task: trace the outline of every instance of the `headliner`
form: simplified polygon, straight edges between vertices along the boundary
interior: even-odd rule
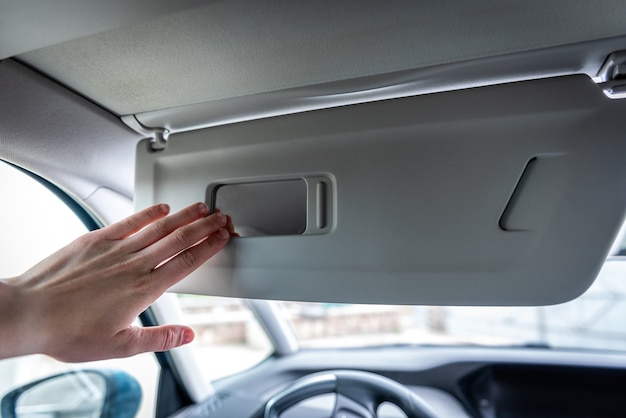
[[[354,0],[338,2],[330,0],[316,2],[283,0],[261,2],[252,0],[232,0],[217,2],[63,42],[19,55],[20,60],[38,69],[118,115],[134,114],[156,110],[401,71],[625,35],[626,8],[622,0],[587,1],[583,0],[521,1],[480,0],[476,1],[399,1],[389,2]]]

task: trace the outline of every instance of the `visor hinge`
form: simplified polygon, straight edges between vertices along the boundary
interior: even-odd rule
[[[614,99],[621,99],[626,98],[626,51],[618,51],[609,55],[600,69],[596,77],[596,81],[607,97]]]
[[[121,120],[129,127],[140,134],[150,139],[150,146],[153,151],[159,151],[164,149],[167,147],[170,131],[164,128],[160,128],[146,127],[137,120],[134,115],[126,115],[121,117]]]

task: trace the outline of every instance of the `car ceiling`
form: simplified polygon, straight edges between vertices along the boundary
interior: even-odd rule
[[[626,35],[626,9],[624,0],[553,0],[399,1],[387,2],[357,0],[308,2],[283,0],[261,1],[232,0],[220,1],[185,0],[176,2],[141,0],[101,2],[96,0],[74,1],[3,0],[0,4],[0,70],[1,92],[0,157],[43,175],[85,202],[109,222],[122,215],[104,215],[113,198],[132,199],[134,148],[142,136],[124,126],[118,116],[133,115],[145,124],[152,119],[137,117],[156,111],[177,111],[188,114],[187,106],[214,103],[213,111],[226,121],[230,112],[253,101],[257,115],[272,104],[267,95],[296,89],[296,96],[332,95],[333,90],[320,86],[341,85],[341,92],[355,87],[349,81],[378,76],[384,82],[402,72],[446,66],[448,72],[434,87],[444,89],[445,79],[461,63],[574,44],[591,44],[597,40],[615,40]],[[580,71],[585,62],[573,60],[573,72]],[[516,73],[509,60],[503,72]],[[463,66],[454,77],[464,79]],[[210,113],[200,112],[201,118],[211,118]],[[221,106],[230,100],[231,107]]]
[[[120,18],[119,7],[111,6],[118,13],[102,12],[97,29],[120,26],[113,29],[69,40],[18,55],[17,59],[32,66],[118,115],[135,114],[149,111],[381,74],[619,36],[626,34],[626,8],[623,1],[524,0],[506,1],[494,0],[420,1],[400,0],[389,2],[354,0],[343,1],[232,0],[205,3],[202,7],[192,7],[194,2],[183,2],[178,12],[172,13],[160,3],[132,1],[128,17]],[[67,13],[68,21],[74,22],[83,16]],[[145,12],[146,21],[138,22],[138,11]],[[22,13],[21,18],[28,21],[32,14]],[[67,24],[61,17],[57,24]]]

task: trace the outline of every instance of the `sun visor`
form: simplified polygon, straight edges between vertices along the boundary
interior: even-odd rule
[[[175,287],[174,291],[248,298],[359,303],[474,305],[541,305],[562,302],[580,295],[592,284],[623,221],[626,205],[626,137],[626,101],[608,99],[587,76],[567,76],[375,102],[244,122],[170,135],[166,149],[152,152],[146,139],[137,149],[136,209],[164,201],[175,210],[199,200],[231,214],[242,237],[232,239],[224,250]]]

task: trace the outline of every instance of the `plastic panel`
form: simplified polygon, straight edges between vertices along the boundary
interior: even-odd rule
[[[241,179],[298,178],[322,175],[333,180],[333,227],[328,233],[316,235],[234,238],[226,249],[173,289],[179,291],[252,298],[367,303],[477,305],[525,305],[558,303],[578,296],[592,283],[620,226],[626,206],[626,194],[621,193],[626,176],[624,129],[626,102],[607,99],[587,76],[568,76],[369,103],[239,123],[172,135],[167,150],[150,153],[145,142],[137,148],[136,201],[137,209],[162,200],[177,208],[202,199],[209,184]],[[538,162],[529,174],[525,172],[531,160]]]

